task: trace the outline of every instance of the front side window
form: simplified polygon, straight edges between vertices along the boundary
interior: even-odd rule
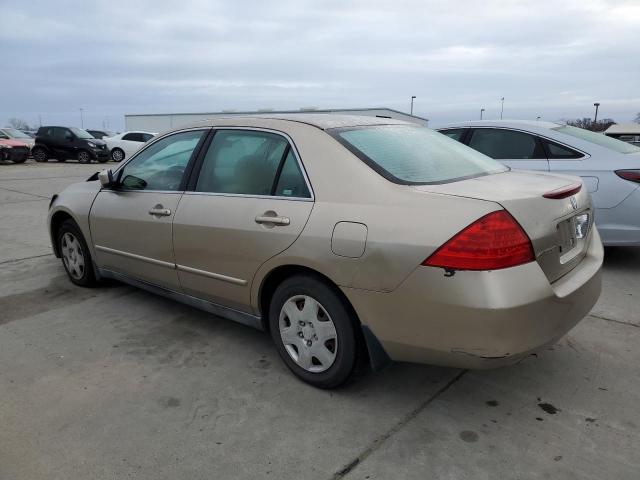
[[[423,184],[452,182],[458,180],[507,171],[507,167],[478,152],[473,150],[462,144],[428,128],[401,125],[377,126],[332,129],[327,132],[377,172],[394,183],[407,184]]]
[[[535,137],[526,133],[504,129],[499,129],[481,128],[473,131],[469,146],[474,149],[494,159],[507,159],[511,160],[516,159],[546,159],[546,157],[539,147]]]
[[[196,185],[195,190],[201,192],[254,195],[273,195],[280,166],[290,151],[287,140],[282,136],[267,132],[243,130],[217,130],[205,157]],[[286,196],[293,196],[293,185],[287,188],[283,183],[282,190]]]
[[[201,130],[178,133],[165,137],[142,151],[123,167],[119,175],[121,188],[131,190],[175,191],[179,190],[186,167],[202,137],[206,132]]]
[[[631,144],[609,137],[601,133],[597,133],[583,129],[566,125],[554,128],[553,129],[554,131],[568,135],[615,151],[623,154],[640,152],[640,148]]]

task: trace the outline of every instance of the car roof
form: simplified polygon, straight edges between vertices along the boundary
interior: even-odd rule
[[[390,118],[376,117],[356,115],[315,113],[285,114],[266,114],[217,116],[214,118],[203,120],[182,128],[201,126],[215,126],[220,123],[229,124],[229,120],[233,120],[239,124],[246,120],[250,120],[254,123],[261,120],[270,121],[277,120],[301,123],[313,126],[323,130],[335,128],[380,125],[417,125],[412,123]]]
[[[528,127],[546,129],[552,129],[563,125],[562,123],[533,120],[477,120],[475,121],[467,121],[448,124],[437,128],[438,130],[457,127],[457,128],[489,126],[519,128]]]

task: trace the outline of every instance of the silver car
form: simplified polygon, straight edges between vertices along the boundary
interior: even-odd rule
[[[534,121],[514,121],[488,120],[451,124],[441,128],[440,132],[473,148],[515,169],[538,170],[576,175],[582,178],[583,183],[591,194],[595,208],[595,219],[604,244],[622,246],[640,246],[640,148],[598,133],[557,123]]]

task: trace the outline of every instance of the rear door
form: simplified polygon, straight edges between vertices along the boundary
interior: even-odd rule
[[[134,153],[144,144],[144,141],[141,133],[131,132],[124,135],[120,143],[127,157],[131,156]]]
[[[255,273],[261,264],[289,247],[301,233],[313,207],[312,191],[293,143],[281,133],[256,129],[218,129],[189,183],[190,190],[184,193],[173,223],[174,248],[179,278],[184,292],[223,305],[250,312],[250,286]]]
[[[543,146],[536,136],[525,132],[502,128],[474,128],[469,133],[467,143],[470,147],[514,169],[549,171],[549,164]]]
[[[101,190],[95,200],[90,213],[90,226],[98,263],[101,267],[160,286],[174,290],[180,290],[173,252],[172,235],[172,224],[186,181],[187,172],[209,129],[197,129],[168,135],[151,145],[121,168],[116,174],[119,184],[118,188]]]

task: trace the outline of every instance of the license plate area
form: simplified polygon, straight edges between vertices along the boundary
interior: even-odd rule
[[[587,211],[575,215],[562,221],[557,224],[557,237],[560,256],[560,263],[565,264],[571,261],[578,255],[585,250],[588,235],[591,223],[591,213]]]

